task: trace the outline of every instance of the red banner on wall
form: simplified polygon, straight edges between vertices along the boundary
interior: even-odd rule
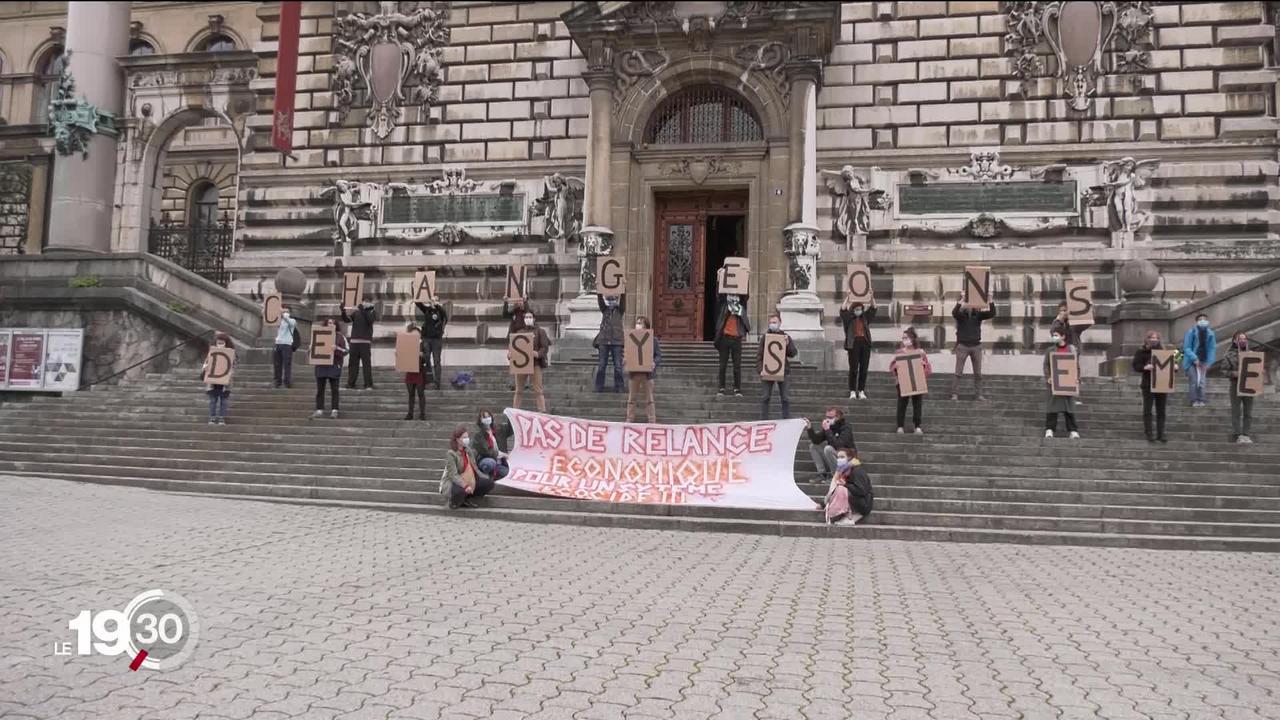
[[[294,117],[301,3],[299,0],[285,0],[281,5],[275,92],[272,127],[272,147],[287,154],[292,152],[292,136]]]

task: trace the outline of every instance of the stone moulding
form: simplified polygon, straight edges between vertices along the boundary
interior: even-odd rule
[[[701,156],[683,158],[672,162],[664,163],[659,171],[665,176],[682,176],[689,177],[695,184],[700,185],[710,176],[728,174],[737,174],[740,170],[741,165],[738,161],[728,160],[720,156],[700,155]]]

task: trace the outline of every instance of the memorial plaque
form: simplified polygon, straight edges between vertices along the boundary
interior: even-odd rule
[[[1072,214],[1076,212],[1077,185],[1075,181],[1052,183],[1032,181],[1004,181],[993,183],[940,183],[919,185],[903,184],[898,185],[898,215],[935,215],[972,216],[984,213],[1035,213]]]
[[[383,224],[422,225],[445,224],[473,224],[477,225],[496,224],[523,224],[525,213],[525,197],[523,193],[505,194],[427,195],[392,195],[383,199]]]

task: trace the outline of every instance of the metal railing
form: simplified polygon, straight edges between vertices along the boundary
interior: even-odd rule
[[[216,332],[211,330],[199,334],[154,354],[129,366],[104,377],[98,378],[92,381],[83,383],[79,386],[79,390],[83,390],[112,379],[166,354],[199,340],[206,340]]]
[[[231,253],[233,234],[231,225],[226,223],[190,226],[172,223],[157,223],[153,221],[148,234],[149,252],[183,267],[223,287],[229,284],[229,274],[224,263]]]

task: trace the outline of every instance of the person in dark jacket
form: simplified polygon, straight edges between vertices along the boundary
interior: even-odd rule
[[[598,363],[595,378],[595,392],[604,392],[605,371],[611,361],[613,366],[613,392],[622,393],[624,389],[623,368],[623,316],[625,312],[625,296],[605,296],[597,294],[597,301],[601,316],[600,328],[595,340],[598,353]]]
[[[470,447],[471,439],[466,428],[460,426],[453,431],[450,440],[450,448],[446,455],[446,465],[441,480],[441,491],[450,510],[461,507],[476,508],[471,499],[482,497],[492,490],[495,483],[492,479],[480,471],[474,453]]]
[[[502,311],[502,317],[509,319],[508,336],[514,333],[523,332],[525,328],[524,323],[524,315],[528,306],[526,302],[522,300],[514,303],[504,300]],[[513,375],[508,382],[508,390],[514,390],[517,379],[527,390],[530,376],[525,375],[518,378]]]
[[[419,337],[419,345],[418,368],[416,372],[404,372],[404,380],[408,396],[408,409],[404,420],[413,420],[416,397],[418,408],[418,419],[425,421],[425,393],[426,375],[424,365],[426,358],[425,338],[422,337],[422,330],[410,323],[406,328],[406,332],[417,333]]]
[[[496,481],[501,479],[509,473],[509,467],[507,463],[507,454],[504,450],[505,443],[513,433],[508,423],[499,423],[487,409],[483,409],[478,412],[475,430],[471,432],[470,446],[480,472]]]
[[[1250,428],[1254,396],[1242,396],[1238,394],[1239,370],[1239,353],[1249,351],[1248,338],[1246,333],[1242,331],[1235,334],[1222,360],[1226,372],[1230,379],[1229,393],[1234,442],[1241,444],[1251,444]]]
[[[368,390],[373,388],[371,361],[372,342],[376,312],[372,302],[365,301],[357,308],[342,308],[342,320],[351,325],[350,350],[350,360],[347,387],[353,390],[356,386],[356,379],[359,368],[363,365],[363,389]]]
[[[726,395],[726,372],[728,361],[732,356],[734,385],[733,395],[741,397],[741,354],[743,341],[751,330],[746,315],[747,295],[723,294],[718,298],[716,327],[714,345],[719,353],[718,396]]]
[[[350,348],[347,337],[339,330],[335,335],[335,347],[332,365],[315,365],[316,389],[316,407],[313,417],[318,418],[324,416],[325,398],[325,384],[330,386],[332,398],[332,409],[330,415],[331,419],[337,419],[339,415],[339,382],[341,378],[343,362]],[[327,318],[323,324],[328,327],[337,327],[333,318]]]
[[[852,423],[846,419],[842,408],[828,407],[820,426],[815,428],[806,417],[804,421],[810,443],[810,454],[815,466],[817,482],[822,482],[828,479],[836,469],[837,452],[841,450],[857,451],[853,434]]]
[[[1048,384],[1045,424],[1045,438],[1053,438],[1056,430],[1058,414],[1062,414],[1071,439],[1079,439],[1080,435],[1073,410],[1072,397],[1054,395],[1052,391],[1052,380],[1050,376],[1050,356],[1056,353],[1060,354],[1073,353],[1074,349],[1068,344],[1067,336],[1056,330],[1051,335],[1052,344],[1045,354],[1043,365],[1043,376]]]
[[[854,450],[839,450],[836,456],[836,469],[832,474],[824,505],[827,524],[854,524],[871,513],[874,497],[870,478]]]
[[[1152,351],[1161,349],[1161,338],[1159,333],[1153,331],[1148,333],[1143,347],[1136,351],[1132,363],[1133,371],[1141,373],[1141,389],[1143,400],[1143,419],[1145,435],[1148,442],[1168,442],[1165,433],[1168,394],[1152,392]],[[1156,433],[1153,435],[1153,406],[1155,410],[1155,421]]]
[[[783,381],[763,381],[764,392],[761,402],[761,419],[766,420],[769,416],[769,406],[774,386],[777,386],[780,398],[782,419],[790,419],[790,403],[787,388],[787,379],[791,373],[791,365],[789,361],[797,356],[798,350],[790,336],[781,330],[781,322],[780,317],[776,312],[768,317],[768,333],[775,334],[782,334],[786,336],[786,349],[785,354],[788,361],[785,368]],[[765,345],[762,341],[759,345],[755,367],[758,375],[763,369],[764,351]]]
[[[1065,300],[1058,303],[1056,316],[1051,325],[1051,335],[1056,332],[1065,338],[1066,346],[1079,357],[1082,353],[1082,334],[1092,326],[1091,324],[1071,324],[1069,320],[1068,304]],[[1068,399],[1072,407],[1083,405],[1081,398],[1077,396]]]
[[[224,385],[208,384],[206,392],[209,399],[209,425],[225,425],[231,388],[229,383]],[[216,332],[214,339],[214,347],[235,349],[231,337],[222,332]],[[208,370],[207,360],[200,369],[202,378]],[[232,366],[233,372],[236,365],[234,360]]]
[[[448,321],[448,315],[443,305],[438,302],[427,303],[415,302],[417,310],[422,313],[423,319],[421,329],[425,361],[424,366],[434,381],[435,389],[441,390],[443,371],[441,363],[441,359],[445,327]]]
[[[872,343],[870,324],[876,316],[878,310],[873,298],[869,307],[865,307],[861,302],[849,302],[847,297],[840,311],[840,317],[844,332],[844,347],[846,351],[849,365],[848,376],[849,399],[868,399],[865,392],[866,380],[871,357]]]
[[[548,365],[549,352],[551,347],[551,341],[546,331],[536,324],[536,318],[532,310],[526,309],[523,318],[523,328],[517,332],[534,332],[534,348],[535,358],[533,372],[529,376],[532,390],[536,397],[538,412],[546,413],[546,403],[543,390],[543,371]],[[522,381],[517,380],[514,389],[512,407],[519,410],[525,385]]]
[[[970,362],[973,371],[976,399],[980,402],[986,401],[982,388],[982,349],[981,330],[982,322],[996,317],[997,311],[993,302],[987,310],[981,311],[971,307],[964,307],[958,301],[951,312],[956,325],[955,366],[951,400],[959,400],[958,392],[966,361]]]

